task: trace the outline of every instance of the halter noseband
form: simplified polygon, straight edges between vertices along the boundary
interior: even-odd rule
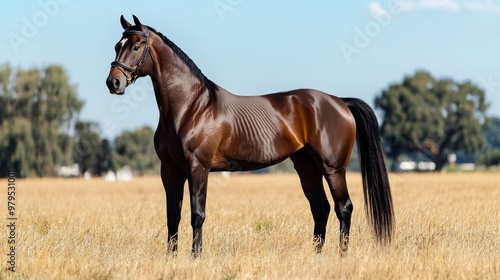
[[[146,45],[140,57],[137,61],[135,65],[131,67],[120,62],[115,60],[111,63],[111,67],[115,67],[123,73],[127,79],[127,86],[135,82],[138,77],[137,72],[140,68],[146,59],[147,54],[150,50],[149,37],[149,32],[148,28],[144,25],[145,32],[134,30],[125,30],[122,34],[123,36],[136,35],[141,35],[145,37],[146,41],[145,43]],[[124,71],[128,71],[128,74]]]

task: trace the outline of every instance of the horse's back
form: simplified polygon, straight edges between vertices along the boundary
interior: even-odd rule
[[[350,111],[342,99],[318,90],[308,89],[299,89],[290,91],[262,96],[270,101],[273,107],[296,132],[302,143],[308,143],[311,137],[318,137],[317,132],[322,131],[326,132],[330,131],[349,130],[355,129],[355,121]]]

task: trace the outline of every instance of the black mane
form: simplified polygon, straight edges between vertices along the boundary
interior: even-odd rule
[[[204,75],[202,72],[187,54],[173,42],[160,32],[157,31],[153,28],[149,26],[146,26],[149,30],[157,34],[162,39],[164,43],[168,45],[172,50],[188,67],[193,75],[208,89],[211,96],[215,96],[217,89],[218,91],[218,86]],[[135,28],[134,26],[129,29]]]

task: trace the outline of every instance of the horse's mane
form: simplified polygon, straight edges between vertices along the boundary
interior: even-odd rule
[[[160,32],[150,26],[146,26],[149,30],[157,34],[162,39],[165,44],[170,47],[175,54],[187,65],[191,73],[208,89],[211,96],[215,96],[218,89],[218,86],[203,74],[202,72],[189,56],[179,47]],[[138,27],[134,26],[129,29],[136,28]]]

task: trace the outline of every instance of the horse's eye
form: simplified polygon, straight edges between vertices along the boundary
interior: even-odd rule
[[[133,51],[138,51],[139,49],[139,44],[135,44],[133,47]]]

